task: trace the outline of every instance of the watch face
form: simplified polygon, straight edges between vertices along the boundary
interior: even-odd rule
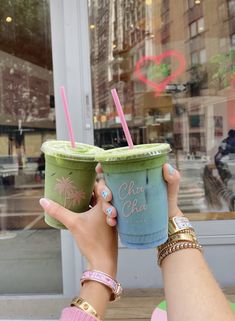
[[[183,229],[193,228],[191,224],[187,218],[185,217],[174,217],[174,222],[177,227],[182,230]]]

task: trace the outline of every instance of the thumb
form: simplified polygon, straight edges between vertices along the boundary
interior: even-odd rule
[[[180,175],[178,171],[169,164],[164,164],[163,169],[163,176],[167,183],[168,205],[168,213],[169,217],[172,217],[176,215],[183,215],[179,208],[178,207],[178,195],[179,189]]]
[[[41,198],[39,201],[40,204],[43,208],[49,215],[57,220],[67,227],[69,229],[73,226],[75,217],[75,213],[65,208],[59,204],[53,201],[46,198]]]

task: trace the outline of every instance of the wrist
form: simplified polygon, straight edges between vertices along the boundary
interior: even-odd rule
[[[168,211],[168,217],[171,218],[175,217],[176,216],[183,216],[183,214],[181,210],[180,210],[178,206],[169,206]]]
[[[108,262],[102,261],[98,261],[91,264],[88,264],[88,269],[91,270],[97,270],[105,273],[109,275],[114,279],[116,279],[117,269],[117,264],[115,264],[112,262],[106,261]]]
[[[81,285],[83,285],[87,282],[92,281],[94,281],[103,285],[107,287],[111,290],[110,301],[114,301],[120,298],[122,292],[122,288],[120,284],[108,274],[101,271],[95,270],[85,270],[81,278]]]
[[[99,316],[100,315],[101,319],[104,319],[105,310],[106,310],[109,300],[110,300],[111,290],[103,284],[91,280],[84,283],[84,284],[81,289],[80,294],[80,295],[83,299],[91,304],[97,312]]]

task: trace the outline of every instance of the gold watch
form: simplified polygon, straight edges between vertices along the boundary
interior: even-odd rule
[[[190,222],[187,217],[183,216],[177,216],[170,218],[168,224],[168,235],[170,236],[176,233],[178,233],[184,230],[190,230],[194,232],[194,230]]]

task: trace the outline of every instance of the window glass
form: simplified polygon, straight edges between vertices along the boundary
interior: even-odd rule
[[[204,18],[200,18],[197,22],[198,33],[205,31],[204,30]]]
[[[231,16],[235,16],[235,1],[233,0],[229,0],[229,12]]]
[[[193,52],[191,55],[191,64],[194,65],[198,63],[198,53],[197,52]]]
[[[191,8],[195,5],[195,0],[188,0],[188,7]]]
[[[200,64],[202,64],[206,63],[206,49],[201,49],[203,50],[200,50],[199,54],[199,58]]]
[[[42,142],[48,139],[55,138],[55,121],[52,60],[49,5],[48,1],[24,0],[15,1],[9,0],[2,0],[0,8],[0,30],[0,136],[0,251],[1,255],[0,264],[0,294],[17,294],[62,293],[62,282],[60,240],[60,232],[49,228],[44,222],[42,209],[38,202],[44,193],[44,179],[45,163],[44,156],[40,149]]]
[[[104,9],[100,9],[101,0],[89,0],[90,21],[97,27],[90,29],[92,74],[95,138],[95,143],[104,148],[111,148],[126,145],[124,136],[110,92],[111,88],[117,88],[130,130],[135,144],[159,142],[168,142],[172,148],[170,160],[181,172],[182,179],[179,200],[179,205],[186,214],[196,219],[218,219],[235,218],[234,206],[235,184],[235,115],[234,87],[235,53],[229,42],[222,43],[218,39],[231,39],[233,45],[235,31],[233,20],[233,3],[226,0],[222,0],[212,6],[210,0],[196,1],[181,1],[179,6],[175,6],[175,1],[144,1],[140,0],[126,1],[109,1]],[[223,7],[228,14],[228,19],[218,19],[219,6]],[[114,49],[109,44],[114,42],[118,45]],[[100,21],[105,17],[104,25],[100,25]],[[101,39],[101,33],[105,34],[105,38]],[[139,32],[142,36],[138,37]]]
[[[198,23],[194,22],[190,25],[190,33],[191,37],[194,37],[197,33],[197,24]]]
[[[235,35],[234,33],[231,37],[231,45],[234,50],[235,48]]]

